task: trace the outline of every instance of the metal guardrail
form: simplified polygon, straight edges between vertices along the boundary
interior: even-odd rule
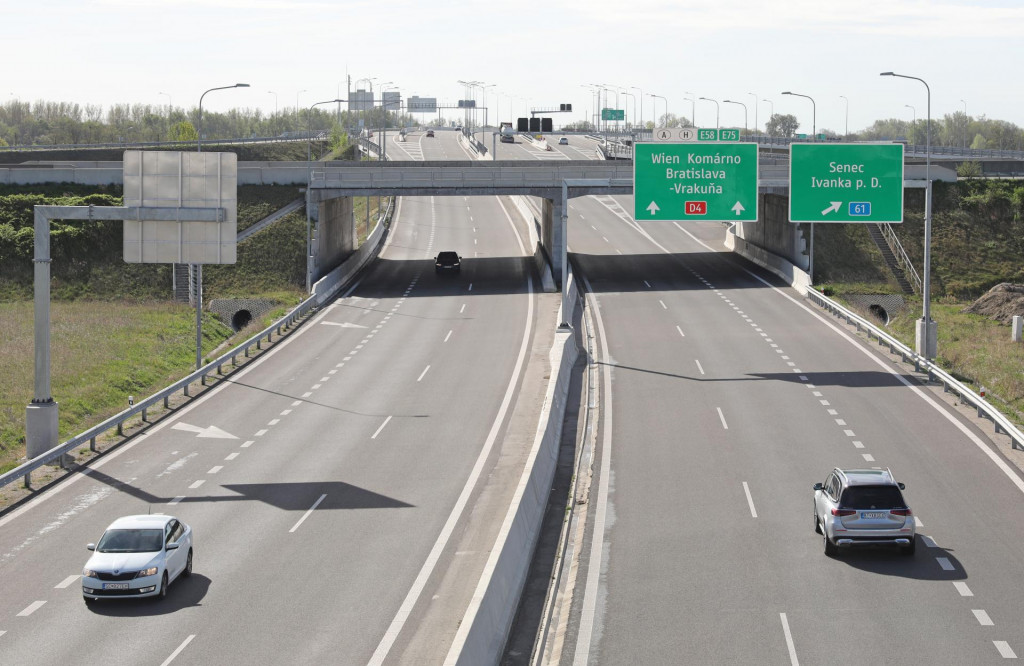
[[[992,422],[996,434],[1006,434],[1010,439],[1012,448],[1024,451],[1024,433],[1004,415],[978,394],[954,378],[934,363],[919,355],[895,338],[889,335],[868,321],[840,305],[814,289],[809,289],[807,296],[811,301],[836,316],[845,319],[847,323],[856,326],[858,331],[865,331],[869,338],[875,337],[881,345],[888,346],[891,353],[898,354],[904,362],[913,362],[916,371],[927,373],[928,380],[942,383],[944,392],[951,392],[957,395],[960,403],[969,405],[975,408],[979,418],[986,418]]]
[[[194,141],[169,141],[115,142],[92,144],[43,144],[21,145],[0,147],[0,152],[19,152],[61,150],[79,150],[121,148],[126,149],[153,147],[173,147],[193,149],[198,143]],[[274,143],[287,142],[308,141],[306,133],[302,132],[302,136],[253,137],[249,138],[204,139],[201,145],[210,147],[221,145]],[[313,139],[323,138],[318,136],[319,132],[313,132]]]
[[[891,224],[885,223],[879,223],[878,226],[886,241],[896,258],[898,264],[904,272],[910,278],[912,286],[917,294],[922,293],[923,289],[922,279],[911,262],[906,252],[894,231]]]
[[[241,354],[248,358],[253,347],[260,351],[265,340],[269,345],[275,333],[279,339],[285,335],[284,331],[295,326],[297,322],[334,295],[343,285],[344,280],[340,279],[334,284],[329,284],[304,300],[283,317],[268,327],[191,374],[150,396],[131,407],[113,416],[0,476],[0,489],[19,478],[24,478],[26,487],[30,486],[33,471],[59,458],[63,467],[63,456],[88,441],[90,450],[96,451],[96,439],[108,431],[116,428],[119,435],[123,435],[123,423],[132,417],[141,416],[142,422],[147,422],[147,411],[162,401],[164,409],[169,408],[169,399],[181,390],[188,397],[190,385],[198,381],[205,387],[207,377],[213,374],[222,375],[225,364],[237,365],[237,359]],[[390,197],[385,211],[378,217],[378,224],[384,224],[393,214],[395,197]]]

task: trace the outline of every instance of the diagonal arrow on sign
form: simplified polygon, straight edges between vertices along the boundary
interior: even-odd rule
[[[832,201],[830,206],[822,211],[822,216],[831,212],[837,212],[841,206],[843,202],[836,201]]]
[[[179,422],[170,427],[173,429],[196,433],[199,438],[210,438],[237,439],[239,438],[215,426],[211,426],[204,428],[185,423]]]

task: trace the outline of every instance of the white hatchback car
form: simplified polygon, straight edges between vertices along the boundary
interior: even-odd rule
[[[166,596],[168,585],[179,576],[191,576],[193,559],[193,537],[191,527],[172,516],[156,514],[128,516],[117,519],[109,526],[97,544],[88,543],[87,548],[94,553],[85,565],[82,576],[82,591],[86,603],[103,598],[113,598]]]

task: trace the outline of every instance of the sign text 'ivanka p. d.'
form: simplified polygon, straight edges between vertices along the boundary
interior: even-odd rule
[[[904,169],[902,144],[879,144],[795,143],[791,145],[789,218],[791,222],[840,223],[873,222],[898,223],[903,221],[903,189]]]

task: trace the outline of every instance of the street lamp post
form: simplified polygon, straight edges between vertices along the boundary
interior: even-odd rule
[[[903,105],[907,108],[911,108],[912,110],[912,126],[917,124],[916,123],[916,109],[914,106],[907,104]]]
[[[639,121],[641,125],[641,131],[643,131],[643,106],[642,101],[644,93],[640,87],[631,86],[630,89],[638,90],[639,94],[639,113],[636,117]]]
[[[633,120],[634,126],[636,122],[636,99],[634,94],[622,90],[621,93],[626,96],[630,97],[632,100],[634,113]],[[627,122],[627,128],[630,126]]]
[[[295,126],[297,131],[301,126],[301,118],[299,112],[299,98],[300,94],[308,91],[305,89],[296,92],[296,102],[295,106],[296,122]]]
[[[716,128],[720,127],[720,105],[718,101],[711,98],[701,97],[699,99],[701,100],[714,102],[716,105]]]
[[[667,99],[662,96],[654,94],[649,94],[652,98],[657,99],[662,99],[665,105],[665,115],[666,123],[668,122],[667,115],[668,115],[667,106]],[[655,118],[654,123],[657,128],[656,109],[656,103],[652,102],[653,114]]]
[[[748,122],[747,108],[745,104],[741,102],[729,100],[723,100],[723,103],[730,103],[737,104],[743,106],[744,110],[744,131],[748,130],[747,129],[747,120]]]
[[[481,127],[481,145],[484,145],[484,141],[486,137],[486,128],[488,124],[488,110],[486,96],[487,98],[487,88],[493,87],[497,84],[486,84],[480,86],[484,110],[484,117],[483,124]]]
[[[962,99],[960,100],[964,107],[965,124],[964,128],[963,139],[963,147],[966,151],[967,136],[969,131],[969,120],[967,114],[967,102]]]
[[[202,294],[202,264],[198,263],[191,266],[195,277],[196,334],[196,370],[202,367],[202,334],[201,330]],[[199,129],[197,133],[197,152],[201,152],[202,107],[203,99],[207,93],[217,90],[236,88],[249,87],[248,83],[237,83],[230,86],[217,87],[206,90],[200,97],[198,111],[198,119]]]
[[[695,93],[685,91],[685,95],[690,95],[690,97],[683,99],[688,99],[691,103],[691,117],[690,122],[692,127],[697,127],[695,116],[695,105],[696,97]]]
[[[278,111],[278,93],[274,91],[267,91],[268,94],[273,94],[275,97],[275,116],[277,115]]]
[[[918,77],[899,74],[891,72],[881,72],[879,76],[890,76],[915,80],[920,82],[925,86],[927,94],[926,157],[926,186],[925,209],[924,244],[924,261],[922,287],[923,309],[922,319],[917,321],[915,340],[917,353],[930,360],[934,358],[937,351],[937,324],[930,318],[930,283],[932,204],[932,183],[930,177],[930,88],[926,81]]]
[[[754,97],[755,107],[755,121],[754,132],[756,135],[759,130],[758,115],[758,97],[757,93],[751,92],[746,93]]]
[[[791,92],[787,91],[782,93],[784,95],[800,96],[811,100],[812,104],[812,137],[816,137],[816,105],[814,100],[810,96]]]
[[[766,102],[770,104],[770,109],[769,122],[771,119],[774,115],[774,106],[773,101],[765,98],[764,98],[760,101],[762,101]],[[767,122],[766,124],[766,133],[767,131]]]
[[[387,103],[385,93],[389,87],[393,88],[394,86],[393,82],[385,82],[380,85],[382,110],[383,112],[381,149],[380,153],[381,161],[386,161],[386,133],[388,121]]]
[[[849,101],[847,97],[843,95],[838,96],[845,100],[845,121],[844,140],[849,136],[848,129],[848,119]]]

